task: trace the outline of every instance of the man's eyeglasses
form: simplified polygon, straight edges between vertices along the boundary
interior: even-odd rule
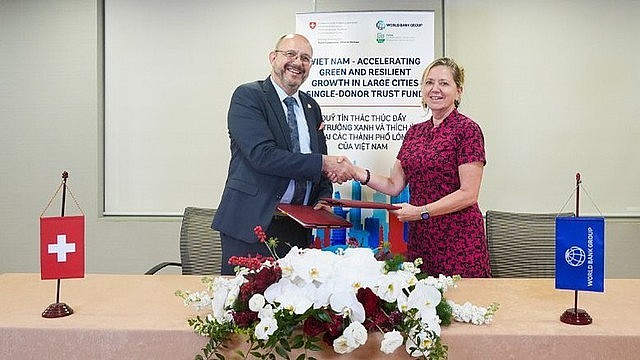
[[[283,54],[286,57],[290,59],[295,59],[299,57],[302,62],[305,63],[311,63],[312,61],[312,57],[306,54],[299,54],[299,52],[294,50],[277,50],[276,48],[275,52]]]

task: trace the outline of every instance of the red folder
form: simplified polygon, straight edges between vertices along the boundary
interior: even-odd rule
[[[332,206],[338,206],[354,208],[380,209],[394,210],[402,208],[396,205],[384,203],[376,202],[365,201],[344,199],[321,198],[319,199],[326,202]]]
[[[290,217],[306,228],[324,228],[328,227],[335,228],[349,228],[353,225],[343,218],[323,209],[314,210],[312,206],[285,204],[279,204],[277,209]]]

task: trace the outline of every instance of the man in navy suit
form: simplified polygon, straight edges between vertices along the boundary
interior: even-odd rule
[[[233,266],[228,264],[229,257],[261,254],[271,256],[266,245],[259,242],[252,229],[259,224],[265,230],[268,237],[278,237],[278,255],[283,256],[288,252],[289,246],[308,247],[311,241],[311,231],[302,227],[293,220],[276,212],[279,203],[294,203],[312,205],[317,209],[328,206],[318,202],[319,197],[332,197],[332,183],[326,174],[330,174],[332,180],[341,182],[350,179],[350,160],[341,156],[328,156],[320,108],[316,101],[305,93],[298,90],[309,74],[313,53],[312,46],[304,36],[297,34],[288,34],[279,39],[274,50],[268,54],[272,69],[270,76],[263,80],[244,84],[238,87],[232,96],[228,116],[231,156],[227,179],[222,197],[211,227],[221,232],[223,260],[222,274],[233,274]]]

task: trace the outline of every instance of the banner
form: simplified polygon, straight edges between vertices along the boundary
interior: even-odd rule
[[[556,222],[556,289],[578,290],[600,292],[604,292],[604,218],[596,217],[557,217]]]
[[[406,132],[411,124],[427,120],[427,114],[421,104],[421,74],[434,57],[435,28],[433,11],[377,11],[372,12],[352,12],[296,13],[296,32],[308,37],[313,49],[313,60],[310,75],[300,89],[308,93],[321,105],[328,153],[334,155],[346,155],[354,162],[376,173],[388,175],[395,161]],[[404,233],[403,224],[392,224],[386,210],[372,209],[349,209],[347,214],[354,226],[348,234],[373,248],[386,239],[395,242],[402,249],[406,246],[402,244]],[[394,199],[353,182],[348,182],[342,185],[334,184],[337,198],[391,203],[409,201],[406,189],[400,197]],[[345,244],[344,232],[333,230],[331,244]],[[369,220],[369,226],[365,226],[368,219],[377,218],[380,231],[376,231],[373,220]],[[396,239],[389,239],[391,233],[396,234]],[[401,227],[390,232],[390,226]],[[333,212],[341,212],[341,207]]]
[[[410,125],[427,119],[421,104],[421,79],[423,70],[434,58],[434,13],[426,11],[381,11],[373,12],[296,13],[296,31],[309,39],[313,48],[313,59],[310,75],[300,89],[309,93],[321,106],[325,126],[324,130],[329,154],[345,154],[353,161],[378,173],[388,174]],[[336,186],[342,193],[342,198],[349,198],[350,186]]]
[[[40,218],[40,241],[41,279],[83,278],[85,272],[84,229],[84,216],[66,216],[64,217],[46,217]]]

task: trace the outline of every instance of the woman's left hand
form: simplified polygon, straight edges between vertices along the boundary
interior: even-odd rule
[[[395,210],[390,210],[389,212],[396,215],[398,219],[402,222],[421,220],[421,207],[414,206],[408,203],[393,204],[402,208]]]

